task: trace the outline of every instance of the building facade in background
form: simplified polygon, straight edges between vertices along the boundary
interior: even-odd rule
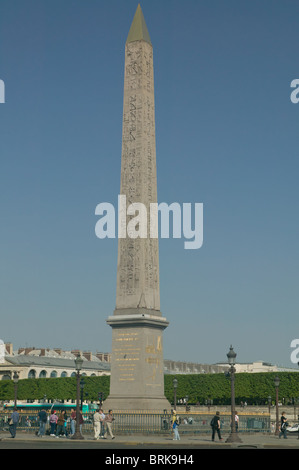
[[[15,371],[18,373],[20,379],[35,378],[45,378],[68,377],[75,376],[75,362],[76,356],[80,353],[83,359],[82,375],[87,376],[99,376],[110,375],[111,369],[111,353],[106,353],[75,350],[66,351],[61,348],[44,348],[26,347],[13,351],[13,347],[12,343],[6,343],[4,359],[0,364],[0,380],[11,380]],[[169,360],[165,359],[163,366],[164,374],[176,375],[197,374],[208,374],[223,373],[227,372],[229,368],[227,364],[223,363],[215,364],[208,364]],[[251,363],[235,364],[236,373],[282,372],[299,372],[299,370],[290,368],[282,367],[261,361]]]
[[[51,349],[49,348],[38,348],[32,347],[20,348],[14,352],[12,343],[6,343],[4,360],[0,365],[0,379],[11,379],[15,371],[19,374],[19,379],[38,378],[72,377],[76,375],[75,360],[79,352],[83,358],[82,375],[87,376],[95,376],[110,375],[110,354],[106,353],[94,353],[76,350],[69,351],[65,351],[60,348]]]

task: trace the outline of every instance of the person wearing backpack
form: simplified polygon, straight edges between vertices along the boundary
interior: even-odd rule
[[[223,440],[221,436],[220,427],[220,413],[221,412],[217,411],[215,416],[212,419],[210,424],[212,428],[212,441],[214,441],[215,435],[216,431],[217,433],[219,440]]]
[[[285,412],[283,412],[281,418],[281,420],[280,429],[279,437],[280,439],[282,435],[286,440],[287,438],[287,425],[288,427],[287,419],[285,415]]]

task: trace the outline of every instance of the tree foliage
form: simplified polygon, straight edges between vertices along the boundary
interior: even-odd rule
[[[46,396],[47,400],[76,400],[76,377],[67,377],[65,378],[50,378],[28,379],[19,380],[17,395],[19,400],[42,400]],[[109,395],[110,376],[95,377],[91,376],[91,377],[84,376],[84,399],[92,401],[98,400],[98,393],[103,392],[105,398]],[[14,385],[12,381],[6,380],[0,381],[0,399],[1,401],[14,399]]]
[[[279,393],[278,397],[280,401],[287,403],[292,402],[293,398],[299,397],[299,373],[283,372],[269,372],[265,373],[241,373],[235,374],[235,397],[237,405],[242,401],[251,404],[263,404],[268,403],[268,397],[271,397],[271,401],[274,402],[276,397],[276,392],[274,383],[274,379],[277,375],[280,380]],[[177,399],[183,398],[188,395],[189,403],[195,404],[197,403],[204,404],[206,400],[213,400],[213,404],[229,404],[231,397],[231,379],[224,374],[201,374],[199,375],[179,375],[176,377],[178,381],[177,392]],[[165,377],[165,393],[168,399],[173,402],[174,393],[173,386],[173,382],[174,376],[169,375]]]
[[[299,397],[299,373],[282,372],[274,373],[239,373],[235,375],[235,396],[237,405],[244,400],[249,404],[264,404],[268,402],[269,395],[274,403],[275,393],[274,379],[276,375],[280,378],[279,395],[279,400],[286,403],[291,402],[293,398]],[[231,380],[224,374],[193,374],[191,375],[180,375],[176,376],[178,383],[176,396],[178,400],[187,397],[190,404],[204,404],[206,400],[213,400],[213,404],[225,405],[230,403],[231,391]],[[66,377],[68,378],[47,378],[18,380],[18,400],[42,400],[45,396],[49,400],[76,400],[76,378]],[[98,401],[98,392],[103,392],[104,398],[108,398],[110,387],[110,376],[90,377],[84,376],[84,398],[90,401]],[[0,385],[0,401],[14,400],[14,383],[10,380],[1,380]],[[173,404],[174,392],[173,383],[174,375],[164,375],[165,397]]]

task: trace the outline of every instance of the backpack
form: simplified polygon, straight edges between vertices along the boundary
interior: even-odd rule
[[[214,416],[211,421],[210,424],[211,427],[216,427],[217,423],[217,418]]]

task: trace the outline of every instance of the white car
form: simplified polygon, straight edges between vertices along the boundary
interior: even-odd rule
[[[299,430],[299,424],[296,424],[292,426],[288,426],[287,428],[287,432],[298,432]]]

